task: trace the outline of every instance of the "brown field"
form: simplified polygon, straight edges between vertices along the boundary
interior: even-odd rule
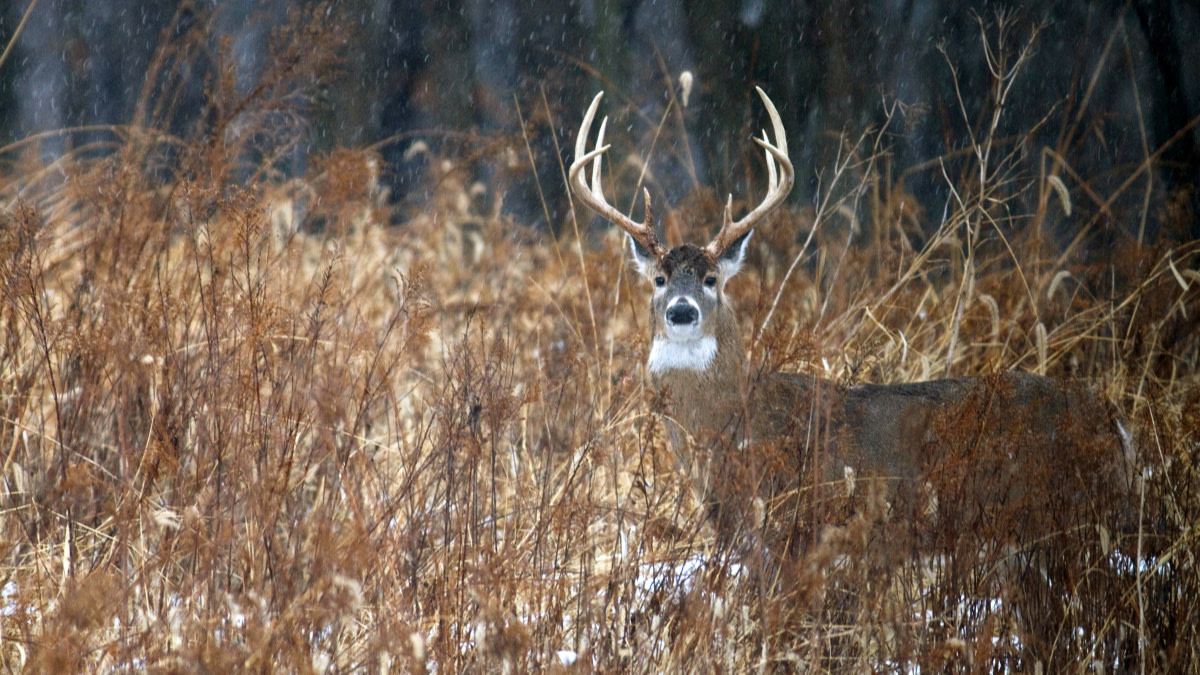
[[[841,140],[841,161],[824,169],[820,203],[782,208],[752,241],[748,269],[732,283],[753,364],[856,383],[907,381],[1017,369],[1088,380],[1131,420],[1147,476],[1119,530],[1080,520],[1062,556],[1052,541],[1038,551],[982,550],[941,556],[898,556],[888,546],[883,508],[837,519],[817,510],[777,515],[812,525],[813,543],[789,563],[788,583],[773,583],[771,553],[753,548],[755,523],[732,545],[717,538],[668,447],[641,367],[647,351],[646,288],[628,267],[623,239],[578,208],[552,236],[501,211],[507,176],[559,161],[532,153],[524,137],[472,137],[412,153],[426,164],[426,197],[418,207],[389,204],[373,148],[345,148],[311,154],[302,176],[286,177],[279,167],[301,148],[295,92],[331,67],[323,58],[294,55],[247,95],[214,81],[212,126],[193,138],[167,133],[169,112],[149,94],[137,121],[47,164],[36,159],[37,138],[1,149],[0,202],[0,670],[35,672],[514,672],[575,669],[587,672],[1188,672],[1200,663],[1200,570],[1196,565],[1200,442],[1200,242],[1190,240],[1186,199],[1145,188],[1151,162],[1113,168],[1102,194],[1064,168],[1085,129],[1047,155],[982,130],[969,147],[932,167],[892,167],[883,129]],[[678,205],[657,204],[671,237],[706,240],[724,201],[703,188]],[[944,217],[916,207],[903,178],[921,171],[943,174],[954,195]],[[634,193],[638,169],[620,164],[606,184],[620,205]],[[480,166],[494,167],[494,185],[472,178]],[[562,182],[540,185],[546,195],[563,195]]]

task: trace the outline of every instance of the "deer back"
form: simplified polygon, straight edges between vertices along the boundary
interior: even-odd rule
[[[760,441],[773,442],[798,459],[796,484],[839,494],[871,482],[880,484],[890,499],[908,502],[917,513],[937,513],[942,524],[978,525],[984,523],[1014,531],[1046,531],[1087,511],[1096,513],[1112,506],[1099,501],[1131,494],[1136,461],[1126,424],[1114,406],[1077,382],[1053,379],[1022,372],[891,385],[859,385],[842,389],[828,381],[809,376],[773,374],[747,406],[760,413],[751,425]]]

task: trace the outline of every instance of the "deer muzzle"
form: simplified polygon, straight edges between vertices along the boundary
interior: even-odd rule
[[[683,326],[695,324],[699,322],[699,309],[689,302],[681,298],[673,302],[666,311],[665,316],[668,325],[677,326]]]
[[[686,296],[680,296],[672,299],[664,313],[664,320],[668,339],[675,341],[690,340],[698,338],[701,333],[700,326],[701,312],[699,307],[694,300]]]

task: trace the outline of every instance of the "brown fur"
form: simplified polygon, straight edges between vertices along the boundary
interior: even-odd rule
[[[914,523],[933,515],[937,527],[921,536],[945,539],[966,529],[1012,541],[1024,541],[1111,509],[1113,500],[1129,494],[1134,469],[1132,452],[1115,408],[1080,384],[1020,372],[903,384],[843,386],[809,375],[773,373],[752,379],[734,310],[721,292],[701,319],[702,331],[717,340],[717,353],[708,370],[674,369],[652,375],[652,385],[665,393],[673,441],[681,462],[715,512],[722,511],[723,528],[745,526],[747,504],[755,497],[808,489],[820,501],[874,489]],[[699,280],[719,269],[715,262],[696,247],[678,247],[667,254],[657,268],[668,280],[665,293],[657,294],[651,308],[655,338],[665,339],[664,309],[669,298],[697,291]],[[738,487],[733,475],[753,483]]]

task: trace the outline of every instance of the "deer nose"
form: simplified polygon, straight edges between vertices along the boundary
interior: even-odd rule
[[[679,302],[672,305],[666,310],[665,317],[667,322],[672,325],[683,325],[694,324],[698,322],[699,314],[698,310],[692,304],[685,302]]]

